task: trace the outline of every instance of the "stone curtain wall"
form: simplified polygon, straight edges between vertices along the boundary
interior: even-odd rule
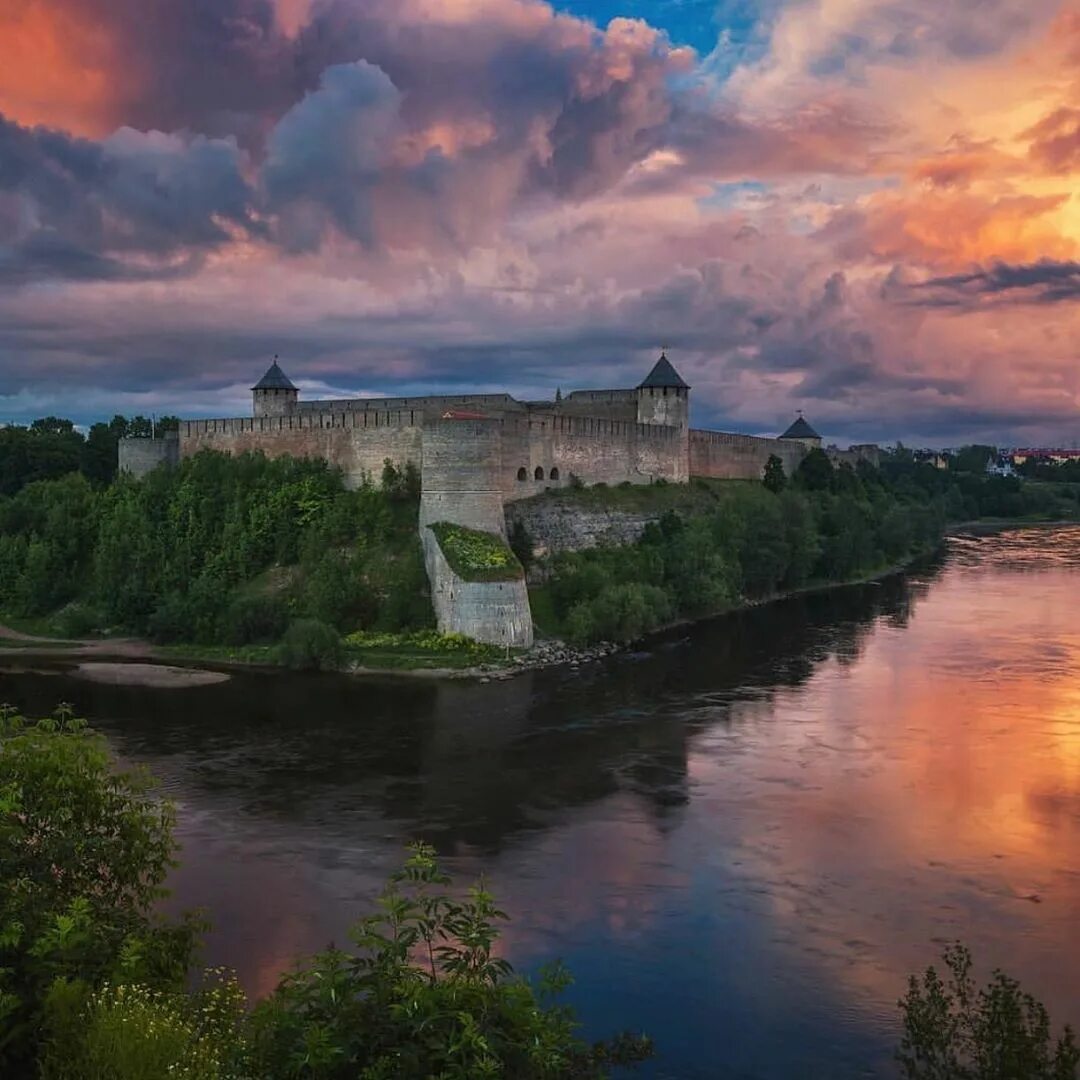
[[[178,463],[180,455],[180,441],[176,433],[170,433],[160,438],[125,438],[120,440],[118,447],[118,469],[137,478],[141,478],[160,465],[174,466]]]
[[[261,451],[269,457],[289,455],[304,458],[322,458],[343,471],[347,486],[356,488],[367,478],[378,484],[386,459],[401,467],[410,461],[419,466],[422,460],[423,416],[419,411],[372,412],[347,413],[304,413],[281,417],[264,417],[185,421],[180,423],[180,456],[186,458],[205,448],[230,453]]]
[[[584,483],[651,483],[658,479],[679,482],[688,479],[685,434],[673,429],[627,421],[546,413],[522,418],[506,417],[502,427],[502,489],[506,500],[526,498],[548,487],[566,486],[575,475]],[[552,469],[558,469],[558,478],[552,479]],[[523,468],[525,480],[518,479]]]
[[[807,452],[807,448],[797,441],[763,438],[745,435],[691,429],[689,433],[689,475],[720,479],[760,479],[769,457],[775,454],[783,463],[786,474],[791,475]]]
[[[476,411],[493,414],[493,418],[507,411],[524,412],[525,406],[506,393],[498,394],[484,394],[366,399],[333,399],[299,402],[296,409],[302,413],[335,413],[404,411],[411,410],[430,419],[438,419],[448,410]]]

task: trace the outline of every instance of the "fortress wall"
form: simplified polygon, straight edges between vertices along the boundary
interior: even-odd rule
[[[559,412],[566,416],[585,416],[630,422],[637,422],[637,391],[632,389],[615,390],[584,390],[574,391],[566,395],[558,405]]]
[[[173,466],[178,463],[180,456],[180,441],[177,434],[171,432],[159,438],[135,437],[120,439],[118,446],[118,469],[137,478],[141,478],[160,465]]]
[[[323,412],[340,413],[344,412],[393,411],[414,410],[434,419],[439,418],[446,410],[464,410],[500,414],[505,411],[524,411],[524,406],[507,393],[494,394],[436,395],[413,397],[358,399],[331,399],[300,402],[297,409],[302,412]]]
[[[498,420],[437,420],[424,427],[420,532],[439,631],[460,633],[489,644],[528,647],[533,643],[532,617],[525,581],[476,582],[463,580],[450,568],[432,531],[426,526],[443,521],[506,536],[501,483],[503,422]]]
[[[370,412],[351,414],[310,413],[281,417],[264,417],[190,421],[182,421],[180,427],[180,457],[187,457],[203,449],[232,453],[260,451],[271,457],[290,455],[297,457],[322,458],[343,471],[347,487],[357,487],[367,478],[378,482],[387,458],[400,468],[410,461],[419,465],[422,459],[422,414],[413,410],[386,413]]]
[[[760,479],[770,455],[775,455],[782,460],[786,474],[790,476],[807,452],[804,445],[796,441],[691,429],[689,433],[689,475],[723,479]]]
[[[505,523],[502,504],[501,451],[502,422],[495,420],[441,420],[428,423],[423,430],[421,525],[443,521],[505,535]]]
[[[551,486],[566,486],[574,475],[585,483],[648,483],[660,478],[673,481],[686,480],[685,433],[673,429],[605,418],[568,416],[557,413],[536,414],[527,419],[507,418],[503,421],[502,458],[502,489],[506,499],[526,498]],[[544,473],[539,481],[534,475],[538,466]],[[517,479],[522,467],[527,475],[524,481]],[[552,480],[552,468],[558,469],[558,479]]]

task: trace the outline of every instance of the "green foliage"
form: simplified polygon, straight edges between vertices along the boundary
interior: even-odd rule
[[[833,466],[826,453],[818,447],[813,447],[807,453],[797,467],[794,474],[794,483],[805,490],[817,492],[829,490],[833,482]]]
[[[787,481],[782,460],[776,454],[770,454],[765,467],[762,482],[766,489],[777,494],[785,488]]]
[[[341,474],[319,461],[202,452],[171,470],[158,470],[139,482],[125,476],[101,491],[77,474],[26,486],[12,499],[0,499],[0,610],[22,618],[44,615],[73,602],[93,614],[95,624],[151,636],[158,643],[242,644],[277,641],[291,617],[311,616],[345,631],[357,628],[421,629],[433,622],[416,523],[416,470],[389,470],[384,487],[346,491]],[[265,576],[281,566],[295,569],[272,582]]]
[[[1054,1041],[1046,1008],[1000,970],[994,972],[987,986],[977,990],[971,974],[972,961],[967,949],[958,944],[945,949],[943,957],[948,973],[944,981],[931,966],[920,979],[912,975],[906,996],[899,1003],[903,1015],[904,1035],[897,1057],[906,1080],[1076,1080],[1080,1066],[1080,1050],[1069,1027]]]
[[[164,991],[139,984],[107,983],[88,997],[77,1012],[52,1025],[52,1036],[42,1056],[41,1080],[88,1080],[104,1076],[112,1080],[159,1080],[165,1076],[182,1080],[234,1080],[247,1076],[245,1034],[245,997],[232,975],[220,970],[210,974],[210,981],[194,992]]]
[[[389,1080],[473,1080],[484,1077],[513,1077],[517,1080],[600,1077],[612,1066],[634,1064],[652,1052],[645,1038],[624,1035],[609,1044],[588,1045],[578,1038],[572,1012],[551,1000],[570,980],[559,968],[547,973],[538,989],[514,974],[510,964],[493,953],[505,917],[482,883],[458,900],[448,893],[449,879],[439,868],[429,847],[416,845],[402,871],[393,875],[380,900],[378,912],[361,920],[351,933],[355,951],[330,950],[285,978],[276,992],[255,1010],[252,1026],[252,1061],[255,1074],[268,1080],[302,1078]]]
[[[0,429],[0,497],[15,495],[27,485],[78,473],[96,487],[107,485],[116,475],[118,439],[129,435],[150,436],[151,420],[140,416],[130,419],[117,415],[108,423],[93,424],[85,438],[70,421],[52,416],[36,420],[28,426],[9,425]],[[156,434],[177,428],[178,421],[174,416],[157,421]]]
[[[850,580],[932,548],[940,540],[946,518],[944,498],[916,489],[893,487],[875,467],[834,469],[822,452],[826,470],[812,465],[807,473],[797,473],[794,483],[775,494],[762,485],[738,482],[706,490],[709,499],[698,503],[690,517],[671,509],[646,527],[638,544],[562,554],[551,560],[547,591],[558,629],[579,643],[606,638],[628,640],[673,619],[708,614],[815,582]]]
[[[444,522],[439,522],[430,526],[451,569],[466,581],[497,581],[516,580],[523,577],[524,572],[521,564],[505,540],[496,534]]]
[[[0,1074],[56,1080],[254,1080],[365,1078],[369,1080],[465,1080],[487,1076],[529,1080],[603,1077],[613,1067],[632,1065],[652,1053],[646,1038],[628,1035],[591,1046],[579,1038],[572,1010],[554,1000],[570,979],[557,967],[532,986],[495,953],[503,915],[482,883],[458,898],[427,847],[417,845],[402,870],[391,878],[374,914],[360,920],[352,932],[353,951],[332,949],[293,971],[251,1014],[233,976],[221,970],[209,972],[193,990],[188,978],[197,924],[190,920],[170,925],[151,916],[174,851],[172,809],[152,798],[147,774],[118,772],[101,739],[62,709],[54,719],[31,724],[7,709],[0,714],[0,897]]]
[[[949,465],[954,471],[978,474],[985,473],[987,462],[997,460],[998,453],[997,448],[991,445],[974,444],[961,448],[951,460]]]
[[[670,617],[672,609],[668,594],[661,588],[636,582],[605,585],[597,595],[574,606],[567,617],[567,635],[575,644],[599,640],[628,641],[641,637],[644,633],[661,625]]]
[[[521,519],[515,520],[509,535],[509,546],[525,571],[527,571],[534,561],[534,540]]]
[[[191,918],[171,925],[153,916],[154,907],[165,894],[162,884],[173,863],[173,807],[153,797],[150,776],[140,771],[114,771],[103,741],[62,708],[53,719],[30,723],[6,709],[0,711],[0,903],[0,1074],[27,1075],[46,1027],[50,1001],[84,995],[111,978],[140,981],[154,987],[177,987],[191,960],[197,925]]]
[[[333,670],[341,667],[345,659],[345,650],[341,637],[333,626],[315,619],[299,619],[291,624],[285,634],[278,649],[278,658],[281,663],[296,670]]]

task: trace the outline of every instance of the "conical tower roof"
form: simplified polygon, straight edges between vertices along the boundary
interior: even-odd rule
[[[253,386],[251,390],[264,390],[273,389],[298,390],[279,366],[276,358],[258,383]]]
[[[639,384],[638,389],[651,388],[670,388],[691,389],[681,377],[667,358],[663,351],[657,362],[643,381]]]
[[[820,439],[821,437],[809,424],[804,418],[800,415],[779,438],[784,439]]]

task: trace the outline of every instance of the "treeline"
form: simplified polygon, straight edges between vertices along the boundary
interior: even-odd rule
[[[177,417],[165,417],[156,421],[140,416],[129,418],[116,414],[111,421],[93,424],[85,435],[69,420],[50,416],[36,420],[27,426],[9,425],[0,427],[0,496],[13,496],[28,484],[43,480],[55,479],[73,473],[80,473],[94,486],[103,486],[111,482],[116,474],[118,441],[125,437],[149,437],[153,431],[159,434],[178,428]]]
[[[562,554],[552,561],[546,592],[557,627],[575,642],[632,639],[675,619],[697,617],[816,583],[849,581],[931,550],[939,543],[947,523],[983,517],[1075,517],[1078,509],[1076,490],[1023,484],[1017,479],[939,470],[902,451],[885,455],[879,468],[866,463],[835,468],[822,450],[810,452],[789,481],[778,458],[770,460],[763,483],[723,484],[696,482],[714,492],[714,504],[687,518],[672,511],[648,527],[635,545]]]
[[[201,452],[173,469],[157,469],[139,482],[122,475],[108,487],[98,489],[81,472],[29,484],[12,497],[0,498],[0,610],[23,619],[58,612],[56,630],[71,637],[106,628],[150,636],[154,641],[239,645],[276,642],[295,620],[314,619],[335,629],[413,630],[431,626],[433,619],[416,526],[420,479],[413,468],[402,473],[388,465],[377,485],[346,491],[341,473],[321,461]]]

